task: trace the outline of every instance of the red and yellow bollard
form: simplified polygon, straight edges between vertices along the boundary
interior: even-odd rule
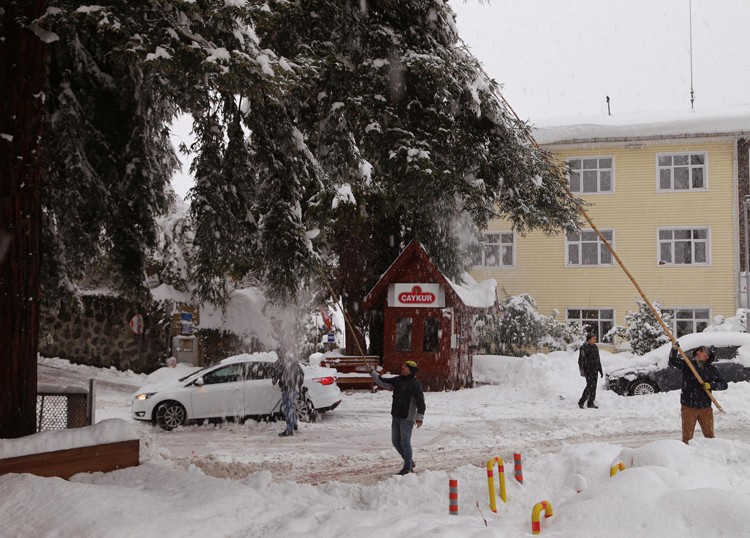
[[[458,502],[458,492],[457,479],[449,479],[449,515],[458,515],[458,509],[459,511]]]
[[[531,519],[532,523],[532,534],[538,534],[541,532],[540,521],[540,514],[543,509],[545,513],[545,518],[549,518],[553,515],[553,511],[552,507],[548,501],[544,500],[533,506],[532,513]]]
[[[522,462],[521,453],[514,453],[513,457],[514,461],[514,476],[517,482],[523,484]]]
[[[624,463],[621,461],[617,462],[611,466],[610,471],[610,477],[614,476],[617,472],[624,471],[625,469]]]
[[[507,497],[506,493],[504,469],[504,463],[501,457],[497,456],[490,459],[487,464],[487,473],[490,507],[493,512],[497,512],[496,499],[493,470],[494,463],[497,462],[500,487],[500,495],[501,499],[505,504],[507,501]]]

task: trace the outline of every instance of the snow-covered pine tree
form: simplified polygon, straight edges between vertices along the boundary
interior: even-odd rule
[[[638,307],[637,311],[630,311],[624,316],[625,326],[623,332],[624,337],[628,340],[634,353],[638,355],[642,355],[670,341],[656,318],[644,300],[640,298],[636,298],[636,303]],[[660,299],[657,298],[652,301],[653,308],[657,311],[664,322],[668,325],[672,318],[671,314],[662,312]]]
[[[577,208],[564,192],[565,170],[545,151],[534,147],[529,138],[529,126],[515,118],[502,101],[497,83],[489,79],[458,37],[452,11],[444,0],[421,0],[405,3],[376,0],[365,2],[299,1],[270,1],[257,4],[257,29],[262,45],[289,59],[297,75],[285,99],[307,144],[326,173],[321,204],[311,204],[306,217],[317,222],[321,230],[319,246],[337,266],[330,271],[338,276],[336,285],[351,301],[362,297],[411,238],[423,242],[441,270],[458,280],[467,262],[460,237],[465,229],[482,228],[496,215],[510,219],[519,233],[532,228],[552,232],[577,226]],[[348,203],[341,204],[341,192],[352,192]],[[339,237],[342,232],[359,239],[355,242]]]

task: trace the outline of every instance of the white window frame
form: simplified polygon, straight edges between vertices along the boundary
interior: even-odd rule
[[[610,322],[610,328],[615,327],[616,315],[616,309],[613,307],[566,307],[566,320],[576,322],[583,326],[589,325],[594,322],[596,323],[598,340],[601,340],[608,331],[603,331],[602,322]],[[596,318],[583,318],[583,311],[597,312]],[[579,311],[581,313],[581,317],[577,318],[570,318],[570,312],[575,310]],[[612,318],[606,318],[602,317],[602,311],[612,311]]]
[[[580,195],[599,195],[597,194],[607,195],[615,193],[615,155],[594,155],[592,156],[574,156],[566,158],[567,164],[572,167],[572,161],[580,161],[580,167],[581,175],[579,180],[580,182],[578,189],[574,188],[573,184],[571,180],[571,175],[568,176],[568,184],[572,193]],[[590,171],[596,169],[596,176],[597,186],[596,191],[583,192],[583,171]],[[601,173],[604,171],[610,171],[610,190],[601,190]],[[596,168],[583,168],[585,160],[596,160],[597,164]],[[600,161],[603,159],[609,159],[611,162],[611,168],[600,168]]]
[[[583,229],[578,233],[581,238],[577,241],[569,241],[569,234],[565,234],[565,266],[579,268],[602,267],[610,267],[614,265],[614,258],[597,234],[591,229]],[[598,246],[597,251],[597,263],[593,264],[586,264],[582,263],[583,257],[583,245],[592,243],[594,242],[588,240],[584,241],[582,237],[584,233],[593,235]],[[614,229],[601,229],[600,232],[605,236],[614,250],[615,244],[615,233]],[[574,244],[578,244],[578,263],[571,263],[570,256],[570,246]],[[609,262],[601,262],[604,253],[610,258]],[[611,234],[611,239],[606,237],[607,232]]]
[[[494,231],[492,232],[484,232],[480,243],[481,259],[479,264],[474,266],[481,267],[514,267],[516,263],[516,237],[514,231]],[[500,256],[497,264],[487,264],[487,259],[485,246],[496,246],[499,248]],[[504,257],[505,249],[510,247],[512,259],[510,264],[504,263]],[[503,241],[503,236],[511,235],[512,242],[510,243]],[[497,241],[491,242],[487,240],[492,236],[497,236]]]
[[[672,318],[669,323],[670,325],[670,329],[676,338],[686,334],[691,334],[697,332],[701,332],[703,329],[699,331],[696,330],[696,324],[699,323],[705,322],[707,326],[711,324],[712,317],[711,306],[683,306],[679,307],[661,307],[662,312],[672,313]],[[693,331],[689,333],[684,333],[678,334],[677,327],[677,321],[690,321],[692,324]],[[696,311],[708,311],[708,318],[696,318]],[[682,313],[684,316],[686,312],[691,312],[691,318],[682,318],[678,320],[678,314]]]
[[[711,228],[702,226],[687,226],[685,227],[658,227],[656,237],[656,258],[658,266],[673,267],[683,267],[706,266],[711,265]],[[662,231],[690,231],[692,233],[696,231],[706,231],[706,236],[705,240],[692,238],[689,240],[691,244],[691,258],[693,261],[689,263],[675,263],[675,244],[674,233],[671,240],[667,240],[671,243],[671,261],[666,261],[661,258],[661,248],[662,242],[668,241],[660,239]],[[705,242],[706,248],[706,260],[701,262],[695,262],[695,245],[699,242]]]
[[[656,184],[657,192],[702,192],[708,190],[708,153],[705,151],[694,151],[690,152],[669,152],[661,153],[656,155]],[[688,156],[688,165],[677,165],[681,168],[687,166],[688,170],[688,188],[674,188],[675,178],[675,170],[674,157],[684,157]],[[696,188],[692,186],[694,170],[701,167],[703,171],[703,187]],[[661,174],[662,170],[671,170],[670,175],[670,188],[663,188],[661,184]],[[694,156],[701,156],[703,159],[703,165],[694,165],[690,162]],[[668,165],[664,165],[660,164],[660,160],[667,157],[672,158],[672,164]]]

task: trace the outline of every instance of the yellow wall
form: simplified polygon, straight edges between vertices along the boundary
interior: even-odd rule
[[[736,308],[736,206],[734,150],[734,139],[705,138],[642,143],[642,148],[626,149],[626,142],[572,147],[549,147],[562,158],[614,155],[614,193],[581,196],[592,205],[586,209],[598,229],[614,229],[614,248],[632,275],[650,299],[660,298],[664,307],[711,307],[711,315],[733,316]],[[625,313],[635,310],[638,292],[618,265],[589,267],[565,267],[565,236],[549,237],[539,233],[532,233],[524,237],[516,236],[515,267],[475,267],[471,275],[478,280],[496,278],[501,299],[503,289],[510,294],[528,293],[538,301],[539,311],[546,314],[557,308],[564,320],[566,308],[615,308],[615,323],[622,324]],[[706,266],[659,266],[657,256],[657,227],[690,226],[710,228],[710,264]],[[707,192],[657,192],[656,154],[688,151],[707,151]],[[492,221],[487,231],[510,231],[510,225],[502,221]]]

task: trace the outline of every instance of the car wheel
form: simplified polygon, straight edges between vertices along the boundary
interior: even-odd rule
[[[295,408],[299,422],[316,422],[318,418],[318,413],[315,409],[311,401],[307,395],[302,392],[298,397],[295,403]]]
[[[636,396],[648,394],[655,394],[658,390],[655,384],[650,381],[644,380],[636,380],[630,387],[629,394],[632,396]]]
[[[158,425],[165,430],[169,431],[183,424],[186,419],[186,412],[184,407],[179,403],[172,401],[160,403],[155,412],[155,420]]]

